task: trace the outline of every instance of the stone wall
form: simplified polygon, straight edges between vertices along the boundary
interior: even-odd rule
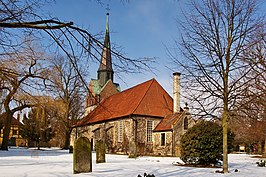
[[[95,143],[97,139],[100,139],[100,132],[99,133],[100,129],[105,125],[102,123],[98,124],[96,124],[88,126],[78,127],[73,129],[71,134],[71,138],[70,145],[72,145],[73,146],[76,139],[78,139],[80,137],[84,137],[88,138],[91,142],[92,146],[92,149],[95,150]]]
[[[113,121],[114,127],[112,132],[114,133],[111,136],[110,134],[110,138],[113,138],[113,144],[111,148],[113,153],[127,154],[128,152],[129,147],[128,146],[129,142],[132,138],[132,125],[133,121],[131,119],[127,118],[123,119],[122,119],[115,121]],[[119,129],[120,121],[122,121],[123,128],[122,129],[122,141],[119,140]]]
[[[129,154],[130,149],[129,145],[133,143],[136,144],[137,155],[153,155],[153,150],[154,136],[153,138],[153,142],[147,142],[147,120],[153,120],[153,128],[157,126],[161,119],[157,118],[145,117],[136,116],[134,117],[128,117],[121,119],[116,120],[105,123],[100,123],[82,127],[78,127],[77,137],[83,136],[88,138],[92,143],[94,147],[96,140],[103,139],[105,138],[106,142],[106,149],[107,153]],[[122,141],[119,141],[119,124],[121,120],[123,123],[123,130],[122,128],[123,136]],[[74,129],[71,136],[71,146],[75,139],[75,129]]]
[[[172,156],[172,148],[173,150],[172,142],[173,136],[171,135],[173,135],[171,131],[166,131],[164,132],[157,132],[153,133],[154,141],[154,148],[153,146],[154,151],[154,155],[163,156]],[[164,133],[165,135],[165,145],[162,146],[161,141],[161,134]]]
[[[179,158],[180,154],[180,141],[182,136],[187,130],[184,129],[184,119],[187,118],[188,120],[188,128],[191,128],[195,123],[195,121],[188,112],[184,111],[181,118],[177,123],[173,125],[173,141],[174,145],[173,149],[174,153],[173,154],[174,156],[178,156]]]
[[[137,120],[137,154],[142,155],[153,155],[153,145],[155,141],[153,135],[152,136],[152,142],[147,142],[147,122],[148,120],[152,120],[153,122],[153,129],[158,125],[161,120],[162,119],[150,118],[151,117],[144,118],[138,117]]]
[[[153,125],[154,128],[160,121],[160,119],[156,119],[148,117],[135,117],[133,118],[127,118],[119,120],[113,122],[114,126],[113,128],[112,135],[110,134],[109,138],[113,138],[113,146],[109,148],[111,148],[111,152],[114,153],[128,154],[130,149],[129,145],[133,143],[134,144],[136,144],[137,152],[138,155],[144,155],[153,154],[153,142],[147,142],[147,120],[153,120],[154,124]],[[123,140],[118,142],[119,138],[119,121],[123,121]]]
[[[192,127],[195,123],[190,114],[186,110],[179,116],[181,116],[175,124],[173,124],[173,130],[171,131],[159,132],[155,132],[153,133],[154,141],[153,147],[154,155],[167,156],[180,156],[180,141],[183,134],[187,131],[184,127],[184,121],[186,117],[188,121],[188,128]],[[162,146],[161,141],[161,134],[164,133],[165,133],[165,145]]]

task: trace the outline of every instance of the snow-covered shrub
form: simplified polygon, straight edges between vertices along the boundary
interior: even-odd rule
[[[181,141],[181,160],[183,160],[186,164],[199,165],[206,165],[217,164],[221,159],[222,161],[222,145],[223,143],[222,126],[216,123],[208,121],[201,121],[191,128],[182,136]],[[232,146],[233,148],[232,144],[234,137],[233,132],[229,131],[228,136],[228,141],[229,153]]]

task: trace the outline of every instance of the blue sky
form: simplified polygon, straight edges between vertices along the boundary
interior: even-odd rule
[[[165,46],[173,47],[175,38],[177,40],[179,33],[177,27],[176,19],[181,17],[180,12],[180,8],[184,1],[170,0],[133,0],[128,3],[116,0],[107,0],[103,2],[106,4],[100,4],[93,0],[57,0],[57,2],[47,5],[43,12],[49,12],[51,16],[56,17],[63,21],[73,21],[76,25],[89,30],[92,34],[96,34],[105,30],[106,14],[106,5],[109,4],[110,11],[109,22],[111,34],[111,42],[123,48],[123,51],[127,57],[137,58],[142,57],[157,57],[157,64],[153,65],[156,69],[156,75],[148,72],[141,74],[127,74],[121,73],[119,76],[123,78],[123,81],[119,80],[117,76],[115,76],[115,82],[118,82],[123,90],[150,79],[154,78],[167,90],[169,94],[172,94],[172,71],[166,68],[170,66],[170,60],[166,53]],[[97,65],[90,69],[90,78],[96,78]]]
[[[155,71],[156,75],[148,72],[140,74],[129,74],[120,73],[121,80],[115,75],[115,82],[119,83],[122,89],[123,90],[148,80],[154,78],[165,88],[170,95],[172,95],[172,75],[173,71],[167,68],[174,68],[167,54],[165,47],[172,48],[175,46],[173,41],[178,40],[180,33],[178,29],[176,20],[182,18],[181,9],[185,9],[187,0],[132,0],[123,3],[123,0],[102,0],[104,4],[100,4],[95,0],[57,0],[57,2],[47,5],[43,12],[49,12],[52,17],[57,17],[62,21],[73,21],[78,26],[87,29],[93,34],[97,34],[105,31],[106,15],[106,8],[108,3],[110,10],[109,22],[111,34],[111,42],[123,48],[123,51],[127,57],[135,58],[144,57],[157,57],[157,64],[153,65],[156,69]],[[87,80],[89,83],[90,78],[96,78],[97,74],[98,65],[93,65],[89,69],[90,74]],[[265,3],[262,4],[260,13],[265,13]],[[259,0],[260,4],[265,0]],[[180,71],[177,67],[174,71]]]

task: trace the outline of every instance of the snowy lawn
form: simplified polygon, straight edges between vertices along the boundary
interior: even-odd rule
[[[68,151],[56,149],[48,149],[40,150],[17,148],[12,148],[7,151],[0,151],[0,177],[7,177],[13,176],[20,177],[68,177],[72,176],[79,177],[116,177],[120,176],[127,177],[135,177],[139,174],[143,175],[144,172],[155,175],[157,177],[213,177],[234,176],[248,177],[252,176],[257,177],[266,177],[266,167],[257,167],[256,163],[260,159],[253,158],[249,155],[243,154],[229,154],[229,166],[230,174],[224,174],[215,173],[216,170],[222,170],[215,168],[199,168],[175,166],[171,163],[181,160],[179,158],[171,157],[140,157],[136,159],[130,159],[126,156],[122,155],[116,155],[106,154],[106,163],[98,164],[95,163],[95,153],[93,153],[93,172],[84,174],[73,174],[72,167],[72,154],[69,154]],[[234,172],[235,168],[239,170],[239,172]]]

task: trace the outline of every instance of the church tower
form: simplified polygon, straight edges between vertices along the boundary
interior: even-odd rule
[[[107,13],[106,18],[106,29],[105,33],[103,49],[102,48],[101,62],[99,68],[97,72],[98,73],[98,77],[99,85],[102,87],[106,84],[108,80],[111,80],[113,83],[113,76],[114,72],[112,68],[111,50],[110,38],[109,31],[109,13]]]
[[[86,104],[85,115],[86,115],[95,109],[102,100],[116,93],[120,92],[120,88],[119,84],[113,82],[114,80],[114,72],[112,68],[111,50],[111,46],[109,30],[109,13],[107,13],[106,16],[106,26],[104,40],[101,56],[100,63],[97,73],[97,79],[91,79],[89,86],[90,93],[89,93],[87,97]]]

